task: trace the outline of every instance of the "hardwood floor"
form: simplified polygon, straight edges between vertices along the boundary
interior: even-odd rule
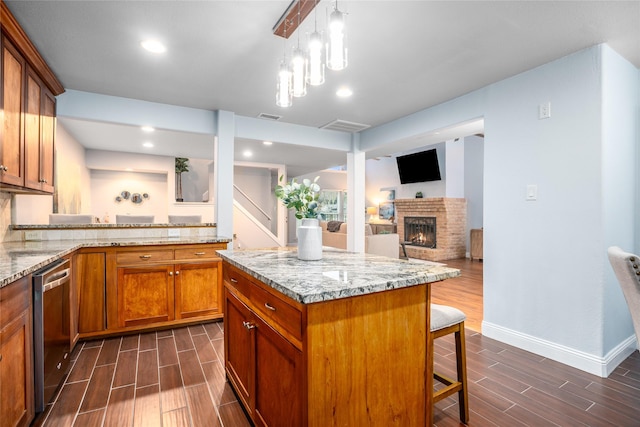
[[[250,425],[224,375],[222,321],[177,329],[88,342],[78,345],[72,356],[73,366],[57,398],[33,425],[56,426],[181,426],[244,427]],[[640,410],[640,355],[636,350],[606,380],[482,336],[468,327],[466,336],[469,388],[470,426],[638,426]],[[436,371],[454,377],[455,364],[453,336],[436,339],[435,352]],[[437,427],[460,426],[456,398],[447,398],[436,405],[434,420]],[[454,303],[445,297],[457,286],[476,297],[477,290],[463,281],[446,287],[448,281],[433,287],[443,303]],[[463,275],[468,282],[478,271],[478,261],[467,264],[461,260]],[[455,295],[461,303],[470,304],[471,297]],[[463,308],[470,318],[473,311]]]
[[[451,305],[463,311],[466,315],[465,328],[477,332],[481,332],[481,325],[483,318],[483,263],[477,260],[472,261],[469,259],[459,259],[444,261],[447,266],[460,269],[462,273],[460,277],[439,282],[432,284],[431,291],[432,302],[438,304]]]

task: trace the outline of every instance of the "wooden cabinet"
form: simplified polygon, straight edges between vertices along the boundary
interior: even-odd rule
[[[55,96],[65,91],[3,2],[0,2],[0,20],[2,52],[1,67],[0,104],[4,113],[1,126],[0,141],[0,183],[7,185],[10,190],[18,192],[53,193],[54,175],[54,148],[56,105]]]
[[[26,84],[24,132],[25,138],[24,148],[25,176],[24,187],[48,193],[53,193],[54,173],[54,146],[55,124],[55,111],[56,101],[54,96],[45,86],[32,68],[27,65],[26,76]]]
[[[433,344],[429,334],[428,309],[430,305],[430,289],[427,283],[409,287],[307,304],[301,304],[225,261],[223,268],[225,291],[225,368],[228,378],[244,407],[256,426],[304,426],[323,427],[331,425],[370,425],[408,427],[430,425],[431,409],[432,366]]]
[[[31,278],[30,275],[0,289],[0,418],[2,426],[28,426],[33,418],[35,410],[34,401],[32,335]]]
[[[93,252],[84,249],[74,255],[73,264],[73,275],[71,297],[74,302],[71,306],[73,309],[71,313],[72,324],[74,323],[78,326],[72,330],[72,336],[101,332],[107,328],[106,321],[106,252]]]
[[[23,95],[24,89],[24,80],[26,65],[24,59],[10,41],[2,36],[2,82],[1,103],[4,116],[0,138],[0,183],[22,187],[24,183],[24,161],[23,115],[24,103]]]
[[[483,229],[472,229],[470,232],[470,256],[471,260],[475,259],[483,260]]]
[[[302,426],[303,412],[302,398],[304,394],[303,379],[304,370],[302,352],[276,331],[262,318],[249,308],[232,293],[226,293],[226,310],[225,329],[228,323],[228,334],[234,338],[227,342],[227,371],[245,407],[257,426]],[[286,396],[286,398],[273,398],[276,396]]]
[[[223,307],[221,300],[222,292],[222,275],[221,260],[214,251],[224,248],[227,244],[195,244],[193,245],[177,245],[120,248],[107,252],[107,332],[136,330],[160,326],[168,326],[200,320],[208,320],[222,317]]]

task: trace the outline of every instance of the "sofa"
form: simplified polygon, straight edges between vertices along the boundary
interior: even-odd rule
[[[365,228],[365,253],[385,256],[393,258],[399,258],[399,234],[373,234],[370,225],[366,223]],[[347,224],[343,222],[336,232],[328,231],[326,221],[321,221],[320,225],[322,229],[322,245],[332,247],[343,249],[347,249]]]

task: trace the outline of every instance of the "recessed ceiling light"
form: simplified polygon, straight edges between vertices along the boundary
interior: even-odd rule
[[[249,150],[245,150],[244,152],[243,150],[243,156],[246,157],[250,157],[254,154]]]
[[[133,171],[133,169],[131,168],[125,168],[125,171]]]
[[[352,96],[353,92],[350,88],[344,86],[342,87],[341,87],[337,90],[336,95],[343,98]]]
[[[141,129],[144,132],[150,133],[155,131],[155,128],[154,128],[150,126],[142,126]]]
[[[154,147],[154,144],[150,142],[145,142],[144,141],[143,146],[147,148],[151,148]]]
[[[263,145],[270,146],[273,144],[271,141],[263,141]]]
[[[152,39],[147,39],[149,40],[145,40],[141,41],[141,46],[148,51],[154,53],[162,53],[166,52],[166,48],[160,41]]]

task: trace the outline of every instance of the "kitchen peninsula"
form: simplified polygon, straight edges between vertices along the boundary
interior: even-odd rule
[[[459,276],[459,270],[435,263],[406,261],[371,255],[325,250],[320,261],[298,261],[295,251],[284,249],[217,251],[222,258],[225,290],[225,364],[227,375],[249,415],[257,425],[291,425],[323,427],[333,425],[404,426],[431,426],[431,389],[433,385],[433,344],[429,337],[430,283]]]

